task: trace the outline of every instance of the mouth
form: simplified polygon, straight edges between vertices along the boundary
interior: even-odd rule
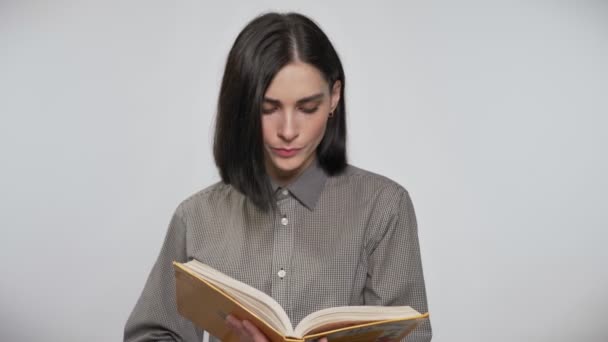
[[[290,149],[284,148],[271,148],[271,149],[274,153],[275,154],[281,157],[287,158],[295,155],[302,149],[296,148],[288,148]]]

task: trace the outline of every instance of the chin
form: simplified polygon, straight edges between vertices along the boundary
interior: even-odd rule
[[[273,165],[277,170],[278,171],[282,173],[289,173],[299,169],[303,164],[304,162],[305,161],[299,158],[297,160],[293,160],[287,159],[288,160],[281,159],[277,159],[273,160]]]

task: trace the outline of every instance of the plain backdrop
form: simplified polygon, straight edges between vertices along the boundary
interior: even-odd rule
[[[172,213],[181,200],[219,179],[211,154],[214,112],[225,59],[237,34],[250,19],[267,10],[300,11],[318,22],[334,44],[345,66],[350,163],[390,177],[409,189],[415,206],[435,342],[530,341],[608,341],[608,199],[608,134],[608,3],[600,1],[375,1],[371,2],[335,1],[17,1],[0,0],[0,206],[2,234],[0,240],[0,341],[121,341],[123,328],[157,256]]]

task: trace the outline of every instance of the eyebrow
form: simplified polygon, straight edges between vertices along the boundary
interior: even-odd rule
[[[324,95],[323,93],[320,93],[302,98],[296,101],[296,104],[300,104],[308,102],[315,100],[321,99]],[[276,105],[280,105],[280,101],[272,98],[264,97],[264,102],[268,102]]]

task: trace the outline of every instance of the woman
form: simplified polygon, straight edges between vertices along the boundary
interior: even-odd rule
[[[188,197],[176,208],[159,255],[125,328],[125,341],[201,341],[204,333],[176,312],[173,260],[184,262],[194,258],[269,294],[283,306],[295,325],[307,314],[326,307],[350,305],[408,305],[421,312],[427,312],[426,295],[419,250],[416,221],[411,199],[404,188],[390,179],[346,164],[345,80],[341,62],[327,37],[313,21],[297,13],[269,13],[253,19],[239,34],[229,54],[220,91],[214,145],[214,155],[222,180]],[[229,317],[226,323],[245,341],[266,341],[265,337],[252,324]],[[408,336],[407,341],[431,341],[431,325],[427,320]]]

